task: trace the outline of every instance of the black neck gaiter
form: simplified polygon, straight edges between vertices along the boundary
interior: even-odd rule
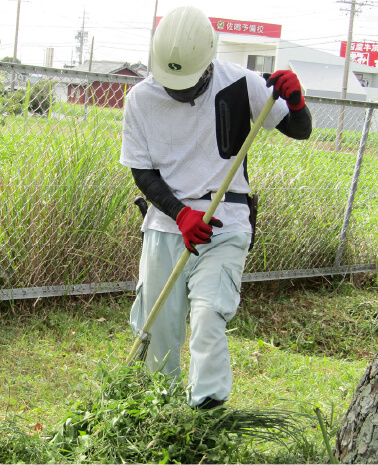
[[[212,77],[214,65],[211,63],[199,80],[196,85],[190,88],[179,90],[177,90],[166,88],[165,89],[169,96],[178,101],[184,103],[190,103],[191,107],[195,105],[194,100],[205,92],[209,86]]]

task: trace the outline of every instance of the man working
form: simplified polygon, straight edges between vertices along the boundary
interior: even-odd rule
[[[227,322],[234,316],[240,301],[241,280],[252,232],[249,216],[248,195],[250,190],[245,169],[239,169],[209,225],[203,223],[202,218],[210,203],[213,193],[217,191],[250,130],[251,120],[255,121],[271,93],[270,86],[278,99],[263,125],[268,130],[275,128],[291,138],[307,139],[311,132],[311,116],[306,106],[297,77],[290,71],[278,71],[265,80],[256,73],[234,64],[215,60],[217,37],[208,18],[195,7],[179,7],[165,16],[157,27],[152,46],[152,74],[132,89],[126,98],[121,163],[130,167],[137,186],[151,203],[143,223],[144,238],[136,297],[130,317],[133,330],[141,329],[185,247],[192,253],[153,325],[146,363],[149,370],[156,370],[169,351],[169,356],[163,370],[175,377],[179,377],[181,349],[186,339],[186,316],[190,314],[190,348],[191,356],[188,385],[188,403],[193,408],[210,408],[225,403],[231,391],[232,377],[227,338],[225,332]]]

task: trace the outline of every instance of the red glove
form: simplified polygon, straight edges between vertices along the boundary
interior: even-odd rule
[[[207,225],[202,219],[205,213],[202,211],[192,210],[188,205],[179,212],[176,222],[184,238],[185,245],[190,252],[198,256],[199,254],[192,244],[203,244],[208,243],[212,240],[210,238],[213,234],[211,226],[222,227],[223,223],[219,220],[213,217]]]
[[[276,100],[280,97],[286,100],[288,108],[295,111],[299,110],[305,106],[305,100],[302,94],[300,83],[296,74],[289,70],[279,70],[270,75],[265,73],[263,76],[266,80],[267,87],[274,85],[273,96]]]

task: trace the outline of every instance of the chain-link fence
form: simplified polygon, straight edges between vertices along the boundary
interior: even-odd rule
[[[98,74],[0,63],[0,300],[115,291],[135,288],[141,244],[140,226],[142,219],[134,200],[139,194],[128,169],[121,166],[119,160],[122,132],[122,109],[127,90],[141,78]],[[376,270],[378,203],[377,188],[378,156],[378,104],[314,98],[309,97],[307,101],[313,115],[314,129],[309,141],[294,141],[275,131],[261,131],[250,150],[248,167],[252,191],[259,193],[259,211],[255,246],[248,256],[244,281],[254,281],[370,271]],[[343,133],[338,132],[337,122],[340,118],[340,108],[343,108]]]

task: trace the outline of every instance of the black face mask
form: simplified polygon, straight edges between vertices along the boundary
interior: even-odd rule
[[[190,88],[185,89],[177,90],[166,88],[165,89],[169,96],[178,101],[184,103],[190,103],[191,107],[195,105],[194,100],[205,92],[209,86],[212,77],[214,65],[211,63],[199,80],[196,85]]]

